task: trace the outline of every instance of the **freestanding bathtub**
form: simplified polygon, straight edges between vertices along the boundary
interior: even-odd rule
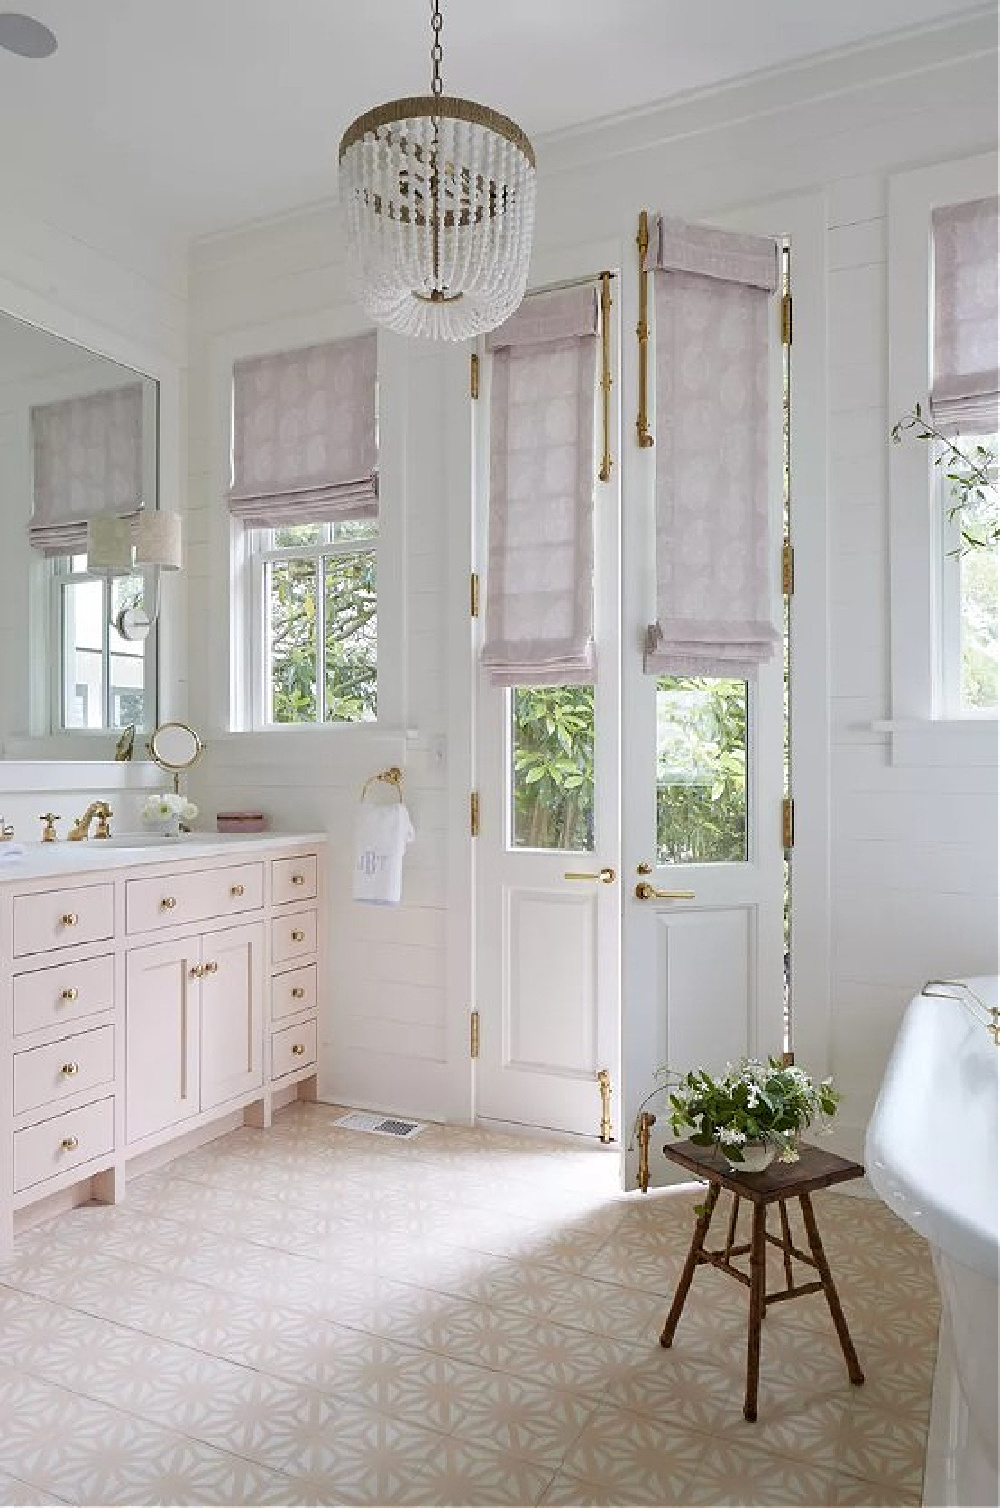
[[[942,1313],[922,1500],[930,1508],[979,1508],[1000,1503],[998,1471],[998,1390],[1000,1247],[998,1243],[998,1098],[1000,1094],[1000,1053],[989,1025],[989,1012],[997,1010],[998,978],[978,977],[960,981],[931,981],[907,1007],[867,1132],[865,1165],[872,1185],[890,1207],[929,1242],[942,1299]]]

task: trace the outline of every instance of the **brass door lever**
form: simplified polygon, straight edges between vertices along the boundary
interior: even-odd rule
[[[688,890],[669,891],[657,889],[647,882],[639,882],[635,888],[635,898],[644,901],[653,899],[664,900],[672,900],[691,899],[695,898],[695,892]]]
[[[564,879],[575,881],[598,881],[607,885],[614,883],[616,876],[615,869],[605,866],[598,871],[588,872],[574,872],[570,871],[564,872]]]

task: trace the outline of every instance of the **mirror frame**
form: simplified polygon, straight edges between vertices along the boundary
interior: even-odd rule
[[[176,774],[187,771],[194,767],[201,758],[205,750],[205,746],[201,737],[191,725],[181,720],[168,720],[157,725],[147,743],[147,749],[153,762],[169,773]],[[179,762],[166,760],[156,749],[157,739],[165,730],[178,729],[190,734],[195,748],[189,760]]]

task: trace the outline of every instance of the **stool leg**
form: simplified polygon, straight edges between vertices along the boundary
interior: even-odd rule
[[[703,1210],[696,1222],[691,1243],[674,1298],[660,1338],[661,1347],[667,1348],[671,1346],[679,1319],[691,1284],[701,1250],[710,1225],[721,1187],[718,1183],[711,1183]]]
[[[765,1235],[766,1223],[766,1205],[754,1203],[750,1261],[750,1301],[744,1417],[751,1422],[756,1421],[759,1373],[761,1325],[765,1309],[766,1245]]]
[[[837,1291],[821,1240],[809,1193],[804,1193],[799,1196],[811,1252],[820,1275],[824,1291],[846,1362],[849,1378],[853,1385],[862,1385],[865,1379],[848,1328]]]

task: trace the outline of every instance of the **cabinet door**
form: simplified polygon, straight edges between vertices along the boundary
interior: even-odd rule
[[[263,923],[255,923],[204,935],[202,942],[201,1073],[201,1109],[206,1110],[262,1085]]]
[[[127,956],[126,1031],[126,1138],[130,1144],[197,1114],[200,1106],[198,1045],[199,1037],[201,940],[198,936],[131,950]]]

